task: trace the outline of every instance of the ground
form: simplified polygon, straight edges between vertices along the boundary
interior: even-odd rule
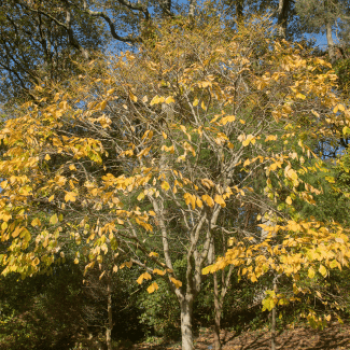
[[[323,330],[315,330],[308,328],[298,328],[286,330],[276,336],[276,350],[350,350],[350,325],[345,325],[333,324]],[[262,330],[251,332],[246,332],[236,336],[234,332],[226,331],[222,331],[223,350],[270,350],[271,342],[271,333]],[[195,349],[204,350],[213,350],[213,346],[214,338],[212,333],[208,330],[204,330],[195,341]],[[152,345],[148,343],[142,343],[135,347],[136,350],[176,350],[181,348],[180,343],[170,344],[166,344]]]

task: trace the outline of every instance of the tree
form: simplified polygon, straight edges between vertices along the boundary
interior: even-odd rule
[[[307,1],[303,0],[297,0],[295,6],[296,11],[301,20],[301,24],[304,26],[304,30],[309,33],[312,32],[314,33],[325,32],[327,40],[329,57],[333,62],[335,58],[335,46],[333,38],[333,29],[336,25],[337,27],[342,23],[348,23],[349,19],[348,12],[349,5],[348,1],[342,0]]]
[[[321,120],[318,110],[329,112],[341,103],[333,93],[335,76],[326,62],[317,58],[306,59],[299,55],[302,48],[284,41],[273,43],[271,24],[265,19],[254,19],[235,33],[224,27],[218,18],[200,17],[191,21],[179,18],[160,24],[151,39],[143,43],[138,53],[126,52],[110,62],[104,57],[78,67],[82,74],[61,85],[38,86],[35,91],[41,104],[26,103],[17,112],[15,118],[6,120],[0,133],[2,142],[0,168],[3,179],[0,204],[1,236],[5,251],[0,257],[4,275],[14,272],[26,277],[39,272],[50,272],[53,262],[62,258],[62,252],[68,250],[75,263],[84,262],[88,271],[98,263],[101,267],[101,280],[113,270],[135,265],[142,269],[138,284],[147,281],[149,294],[158,290],[157,279],[163,279],[178,301],[181,313],[182,347],[186,350],[193,349],[192,319],[194,301],[202,287],[202,268],[216,256],[214,249],[231,234],[235,238],[225,260],[219,260],[216,266],[249,264],[239,254],[250,253],[257,265],[255,271],[250,265],[244,273],[254,282],[266,272],[280,271],[275,262],[286,253],[273,232],[291,231],[299,238],[301,224],[295,221],[292,204],[297,198],[312,203],[317,190],[297,173],[307,172],[301,164],[312,154],[304,139],[315,136],[300,130],[302,124],[305,129]],[[266,235],[259,229],[263,214],[271,221],[276,220],[278,225],[265,227]],[[177,257],[186,257],[184,273],[176,272],[174,262]],[[116,251],[125,258],[124,262],[110,262]],[[313,235],[318,223],[310,222],[308,234]],[[295,278],[296,274],[286,269],[291,263],[285,262],[286,274]],[[314,264],[328,264],[316,259],[309,260]],[[217,298],[218,316],[223,306]],[[276,251],[270,259],[260,251],[270,253]],[[247,239],[254,242],[253,246],[245,245]],[[333,244],[334,234],[326,237]],[[321,128],[321,132],[328,133],[327,128]],[[246,219],[252,228],[247,230]],[[295,149],[305,155],[299,157]]]

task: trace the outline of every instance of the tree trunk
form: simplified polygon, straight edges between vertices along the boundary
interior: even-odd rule
[[[220,337],[221,325],[222,302],[220,299],[219,290],[218,276],[218,272],[215,272],[213,276],[214,282],[214,306],[215,310],[214,317],[214,346],[215,350],[220,350],[222,346]],[[224,273],[224,271],[221,272]]]
[[[243,0],[236,0],[236,6],[235,4],[236,10],[236,17],[238,25],[241,26],[243,23],[244,18],[243,15],[244,4]]]
[[[326,27],[326,36],[327,40],[329,57],[331,61],[333,61],[335,57],[335,50],[334,43],[332,35],[332,25],[331,21],[327,20]]]
[[[287,33],[287,29],[288,9],[290,0],[279,0],[278,15],[278,34],[279,38],[284,39],[286,38]]]
[[[276,311],[277,305],[272,309],[271,316],[271,350],[276,350]],[[273,289],[276,295],[277,295],[277,276],[275,276],[273,280]]]
[[[107,348],[108,350],[112,350],[112,340],[111,335],[113,327],[112,308],[112,294],[111,281],[110,277],[108,277],[107,288],[107,306],[108,318],[108,322],[106,328],[106,342]]]
[[[190,0],[189,5],[189,9],[188,16],[191,18],[193,18],[195,14],[196,2],[196,0]]]
[[[276,345],[275,341],[276,335],[276,309],[275,306],[272,310],[271,317],[271,350],[276,350]]]
[[[182,302],[180,303],[181,311],[181,322],[182,344],[182,350],[192,350],[194,349],[193,340],[192,321],[193,311],[193,295],[189,295],[187,294],[184,298]]]

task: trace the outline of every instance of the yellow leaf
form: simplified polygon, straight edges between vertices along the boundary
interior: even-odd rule
[[[145,198],[145,194],[143,191],[138,195],[137,200],[139,201],[143,200]]]
[[[345,108],[343,104],[338,104],[338,108],[339,110],[344,112],[345,110]]]
[[[113,271],[115,274],[118,270],[119,269],[117,265],[114,265],[113,270]]]
[[[31,224],[33,227],[40,226],[41,226],[41,220],[40,222],[39,218],[36,218],[32,220]]]
[[[295,96],[296,98],[303,99],[303,100],[306,99],[306,96],[300,93],[297,93]]]
[[[53,195],[49,197],[48,201],[51,202],[53,201],[54,197],[54,195]]]
[[[293,201],[292,203],[292,198],[289,196],[287,197],[285,202],[289,205],[292,205]]]
[[[105,109],[107,105],[107,101],[105,100],[101,102],[99,106],[100,106],[100,110],[104,110]]]
[[[152,293],[159,289],[158,284],[155,282],[154,282],[147,288],[147,292],[151,294]]]
[[[166,271],[162,271],[162,270],[156,268],[156,269],[153,270],[153,274],[158,274],[156,275],[164,276],[166,273]]]
[[[273,298],[269,297],[265,299],[262,302],[263,307],[263,311],[267,310],[271,311],[275,306],[275,304]]]
[[[208,195],[202,195],[202,199],[209,207],[213,207],[214,206],[214,202],[212,198]]]
[[[151,106],[153,106],[153,105],[161,103],[165,101],[165,98],[163,97],[159,97],[157,94],[152,100],[150,103]]]
[[[143,280],[150,280],[152,279],[151,275],[147,272],[145,273],[144,273],[141,275],[139,277],[136,282],[139,284],[142,284]]]
[[[164,191],[168,191],[170,187],[169,183],[167,181],[163,181],[161,185],[161,187]]]
[[[188,193],[185,193],[184,196],[185,201],[186,205],[187,205],[191,204],[193,211],[195,208],[196,198],[197,197],[193,195]]]
[[[175,102],[174,98],[171,96],[170,96],[166,98],[165,101],[166,104],[170,104]]]
[[[138,154],[137,155],[138,158],[142,157],[140,156],[145,156],[149,153],[152,148],[152,146],[148,146],[150,147],[144,149]]]
[[[167,139],[167,134],[164,132],[162,132],[162,135],[164,139]]]
[[[146,130],[141,139],[144,140],[142,139],[148,138],[146,139],[151,139],[153,136],[153,131],[151,130]]]
[[[129,97],[133,102],[137,102],[138,99],[137,98],[130,90],[129,93]]]
[[[245,167],[251,164],[251,163],[250,159],[248,159],[243,163],[243,167]]]
[[[250,143],[255,144],[256,141],[254,136],[250,134],[251,135],[248,135],[244,141],[242,143],[243,146],[245,147],[249,145]]]
[[[77,258],[74,259],[74,264],[78,264],[79,263],[79,259]]]
[[[115,90],[115,88],[112,88],[107,91],[107,95],[111,95]]]
[[[222,208],[226,207],[226,205],[225,201],[221,195],[216,194],[214,200],[217,204],[221,205]]]
[[[14,230],[12,234],[13,238],[15,238],[20,234],[23,229],[23,227],[17,226],[15,230]]]
[[[326,269],[322,264],[319,269],[320,274],[325,278],[327,275],[327,271]]]
[[[324,317],[326,321],[330,321],[331,319],[331,315],[325,315]]]
[[[209,274],[210,273],[215,272],[215,266],[211,265],[209,266],[208,266],[202,269],[202,274],[205,275]]]
[[[66,202],[70,201],[71,202],[75,202],[76,200],[76,196],[78,195],[74,192],[67,192],[65,196],[65,200]]]
[[[253,272],[251,276],[252,277],[250,277],[252,282],[254,283],[258,281],[255,274]]]
[[[197,98],[196,98],[193,103],[193,106],[196,107],[198,105],[199,101]]]
[[[174,284],[177,289],[181,287],[182,286],[182,282],[178,280],[174,279],[176,278],[170,277],[170,279]]]
[[[196,203],[199,208],[202,208],[203,207],[203,203],[199,197],[196,197]]]
[[[222,118],[221,122],[224,126],[225,125],[230,122],[234,122],[236,118],[235,117],[234,115],[229,115],[231,116],[227,116],[223,118]]]
[[[159,255],[159,254],[155,252],[153,252],[149,253],[149,256],[152,257],[158,257]]]
[[[49,154],[46,154],[45,158],[43,158],[47,161],[49,161],[51,158]]]
[[[57,224],[58,220],[57,214],[53,214],[55,215],[52,215],[49,221],[50,223],[54,225]]]
[[[201,106],[201,107],[205,112],[207,109],[207,108],[204,102],[205,101],[202,101]]]
[[[69,166],[69,168],[71,171],[75,171],[76,169],[75,165],[73,164]]]
[[[215,185],[213,181],[209,179],[202,179],[201,181],[203,185],[209,189]]]
[[[275,135],[270,135],[266,137],[265,142],[272,141],[276,141],[277,140],[277,136]]]
[[[315,272],[315,271],[311,266],[308,270],[308,276],[310,279],[314,278],[316,273]]]
[[[221,117],[220,113],[219,115],[215,115],[215,117],[208,123],[213,123]]]
[[[37,257],[32,261],[31,265],[33,266],[37,266],[40,262],[39,258]]]

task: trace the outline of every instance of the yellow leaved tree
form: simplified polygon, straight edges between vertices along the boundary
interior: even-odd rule
[[[164,279],[178,300],[181,313],[182,349],[193,350],[192,318],[194,301],[202,287],[204,266],[212,265],[204,271],[214,273],[214,295],[216,311],[216,348],[220,347],[219,331],[222,306],[235,265],[242,267],[240,272],[254,281],[267,272],[286,273],[297,281],[299,266],[308,266],[324,274],[335,264],[344,265],[348,252],[343,250],[344,261],[335,256],[347,240],[339,228],[312,222],[300,223],[293,219],[293,202],[298,199],[313,203],[313,195],[321,191],[307,183],[308,161],[317,157],[311,151],[316,139],[311,132],[306,135],[301,125],[311,125],[321,118],[317,110],[332,110],[338,102],[332,91],[335,87],[334,74],[326,61],[302,56],[302,48],[285,42],[274,42],[270,25],[267,19],[254,19],[237,33],[222,25],[220,19],[199,18],[196,27],[178,18],[157,28],[152,40],[143,44],[138,53],[126,52],[112,59],[101,58],[80,69],[86,73],[64,85],[39,87],[35,91],[39,104],[24,104],[15,116],[8,116],[0,132],[2,152],[0,161],[1,185],[0,213],[3,275],[14,272],[26,277],[39,272],[49,272],[53,263],[64,259],[64,251],[73,255],[76,263],[84,262],[87,269],[114,259],[117,253],[124,257],[124,263],[112,265],[105,275],[124,267],[137,266],[143,271],[136,283],[147,285],[149,294],[158,291],[157,278]],[[224,258],[214,264],[218,252],[233,235],[233,245]],[[185,262],[181,273],[174,268],[174,261],[180,258]],[[317,253],[313,245],[324,241],[324,253]],[[231,264],[219,280],[218,271]]]

